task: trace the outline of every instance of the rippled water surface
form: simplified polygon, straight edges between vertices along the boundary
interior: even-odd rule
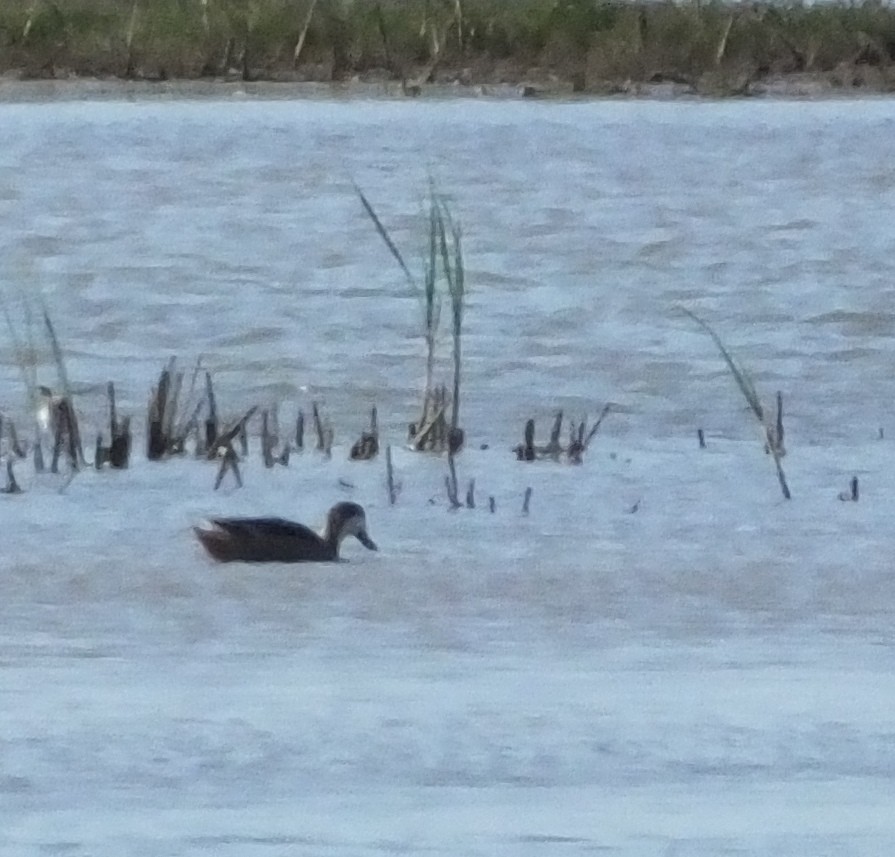
[[[254,440],[243,489],[212,490],[215,465],[187,459],[147,464],[140,436],[131,470],[55,477],[16,466],[25,494],[0,497],[0,841],[3,854],[706,854],[886,854],[895,836],[890,807],[895,767],[892,666],[895,355],[895,102],[613,102],[225,100],[0,103],[0,279],[13,327],[26,336],[25,305],[42,294],[57,325],[87,438],[105,427],[104,383],[115,380],[122,409],[142,427],[148,391],[169,354],[211,367],[225,414],[278,402],[283,425],[318,399],[336,428],[332,462],[307,449],[286,467],[265,471]],[[476,478],[477,509],[446,510],[443,461],[396,450],[399,503],[388,507],[381,461],[350,465],[345,452],[377,404],[384,437],[399,446],[416,411],[424,366],[419,303],[358,203],[352,181],[365,189],[413,267],[422,272],[424,195],[430,175],[462,221],[470,292],[465,319],[462,482]],[[196,548],[189,526],[204,515],[276,513],[318,523],[332,501],[349,498],[365,504],[379,554],[349,544],[340,566],[213,566]],[[783,391],[792,502],[784,502],[753,420],[710,339],[679,311],[684,306],[713,323],[768,401]],[[530,415],[545,437],[554,408],[593,418],[607,401],[615,405],[581,466],[516,463],[510,451]],[[8,326],[0,337],[0,410],[23,425],[26,398]],[[43,383],[57,384],[45,337],[33,327]],[[858,504],[836,500],[855,474],[862,485]],[[449,334],[443,334],[439,372],[449,378]],[[530,515],[520,514],[525,487],[534,488]]]

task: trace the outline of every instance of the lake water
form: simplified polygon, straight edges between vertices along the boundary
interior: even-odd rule
[[[0,104],[0,278],[13,325],[25,335],[25,305],[42,294],[59,330],[86,437],[104,428],[106,381],[141,428],[131,470],[64,477],[15,469],[25,494],[0,497],[0,851],[5,855],[555,855],[888,854],[895,837],[895,662],[895,530],[895,370],[895,101],[729,102],[252,99],[49,100]],[[425,193],[430,175],[462,221],[468,277],[460,481],[476,478],[477,508],[447,511],[444,460],[401,450],[406,424],[416,417],[424,368],[420,305],[359,205],[352,182],[363,187],[414,268],[423,271]],[[242,487],[212,491],[216,465],[187,458],[150,465],[141,448],[148,391],[171,354],[188,370],[201,354],[226,415],[277,402],[284,425],[316,399],[336,427],[332,462],[307,449],[286,467],[264,470],[255,439]],[[189,527],[208,514],[280,514],[317,524],[335,499],[363,502],[379,554],[349,543],[340,566],[214,566],[196,546]],[[684,306],[711,322],[749,371],[767,402],[784,392],[791,503],[783,500],[756,425],[711,340],[679,311]],[[516,463],[511,451],[531,415],[544,439],[555,408],[592,419],[607,401],[615,405],[580,466]],[[383,463],[345,460],[374,403],[395,454],[400,499],[388,506]],[[24,425],[25,393],[6,324],[0,337],[0,409]],[[49,349],[35,326],[41,382],[58,386]],[[858,504],[836,499],[856,474],[862,489]],[[440,341],[439,375],[449,380],[450,336]],[[530,515],[521,515],[524,489],[533,488]]]

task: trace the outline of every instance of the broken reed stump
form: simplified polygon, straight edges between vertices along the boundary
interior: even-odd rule
[[[537,456],[534,443],[535,431],[535,423],[534,419],[528,419],[525,425],[523,443],[515,448],[517,460],[530,462],[536,460]]]
[[[212,442],[209,446],[206,452],[206,458],[210,460],[217,458],[219,454],[226,451],[228,447],[232,448],[233,441],[245,433],[247,423],[259,408],[257,406],[253,406],[247,410],[245,414],[231,426],[222,431]]]
[[[395,504],[397,497],[397,489],[394,475],[391,445],[387,445],[385,458],[386,460],[386,476],[389,502],[390,506]]]
[[[312,415],[314,427],[317,439],[317,445],[316,447],[318,451],[325,451],[325,440],[323,423],[320,414],[319,407],[317,402],[312,402]]]
[[[46,423],[52,431],[53,445],[51,472],[58,473],[60,458],[65,452],[71,471],[77,471],[86,462],[83,453],[77,416],[71,398],[67,396],[53,396],[49,388],[41,388],[46,394]],[[43,468],[43,457],[42,453],[35,455],[35,465],[39,473]],[[40,436],[38,432],[36,445],[40,445]]]
[[[10,494],[18,494],[22,493],[22,489],[18,484],[16,480],[13,468],[13,458],[8,456],[6,457],[6,484],[1,493]]]
[[[17,458],[25,458],[25,452],[21,447],[19,443],[14,424],[11,420],[5,419],[0,412],[0,452],[2,452],[2,442],[4,427],[9,437],[9,453]]]
[[[532,487],[527,487],[525,491],[522,510],[522,514],[527,516],[530,511],[530,502],[533,491]]]
[[[547,445],[540,452],[541,457],[548,457],[557,462],[563,450],[560,442],[560,438],[562,430],[563,415],[563,411],[560,410],[556,413],[550,435],[550,439]]]
[[[27,453],[20,442],[14,422],[11,420],[7,420],[7,432],[9,436],[9,447],[12,453],[18,458],[25,458]]]
[[[853,476],[850,481],[848,491],[839,492],[838,499],[841,501],[858,502],[859,498],[859,482],[857,476]]]
[[[193,397],[201,361],[197,360],[185,401],[181,402],[181,394],[183,389],[184,373],[176,370],[176,357],[171,357],[161,372],[156,386],[151,389],[147,410],[146,447],[147,458],[151,461],[163,460],[166,456],[184,454],[188,437],[195,434],[197,455],[202,456],[207,452],[218,434],[217,407],[210,373],[205,371],[205,394],[194,404]],[[199,416],[204,407],[208,409],[204,424],[204,432],[200,431]]]
[[[290,447],[288,442],[278,452],[279,440],[278,422],[275,405],[270,412],[266,409],[262,413],[262,428],[261,445],[262,457],[265,467],[272,468],[275,464],[288,465],[290,454]],[[245,456],[247,449],[247,440],[245,427],[243,423],[243,427],[239,435],[240,441],[243,445],[243,455]]]
[[[558,462],[564,455],[568,462],[574,464],[581,464],[585,453],[605,418],[611,410],[611,405],[607,404],[603,408],[598,418],[588,431],[586,418],[577,424],[570,422],[568,446],[563,447],[561,440],[564,415],[562,409],[556,412],[551,430],[549,442],[543,446],[537,446],[535,442],[535,419],[528,419],[525,424],[523,442],[515,447],[513,451],[517,460],[529,462],[546,458]]]
[[[219,456],[221,463],[214,484],[214,491],[219,489],[228,470],[233,472],[238,488],[243,488],[243,483],[239,467],[239,457],[233,448],[231,443],[227,442],[224,446],[218,447],[219,452]]]
[[[270,429],[270,424],[269,411],[266,409],[262,411],[262,426],[261,447],[263,463],[268,468],[272,468],[275,462],[274,455],[274,451],[277,441],[275,436]]]
[[[205,449],[210,449],[218,435],[219,427],[216,398],[214,392],[210,371],[205,371],[205,381],[206,391],[205,398],[207,405],[207,414],[204,425],[205,429],[204,434],[205,444]]]
[[[83,455],[80,450],[80,439],[76,416],[70,401],[66,396],[54,401],[53,410],[54,440],[51,467],[51,473],[59,473],[59,462],[64,452],[67,456],[71,471],[78,471]]]
[[[164,435],[165,413],[168,401],[170,382],[171,361],[168,365],[161,373],[158,384],[151,392],[148,408],[147,419],[147,458],[152,461],[160,460],[168,453],[168,440]]]
[[[379,439],[377,410],[374,405],[371,410],[369,429],[362,432],[360,439],[353,444],[349,453],[349,459],[353,461],[364,460],[370,460],[378,455],[379,449]]]
[[[317,402],[312,402],[312,415],[317,442],[316,448],[325,455],[326,458],[331,458],[332,452],[332,446],[334,439],[334,431],[331,424],[328,420],[324,421],[320,413],[320,409]]]
[[[459,453],[464,445],[465,435],[461,427],[451,428],[446,416],[451,403],[445,385],[440,385],[425,397],[422,417],[419,423],[411,423],[408,428],[408,447],[416,451]]]
[[[97,470],[101,469],[106,462],[114,469],[126,469],[129,465],[129,459],[132,442],[130,427],[130,416],[125,417],[119,422],[116,404],[115,391],[113,382],[109,382],[107,386],[107,394],[109,402],[110,422],[110,444],[107,448],[103,443],[102,434],[98,434],[97,439],[94,460],[94,465]]]
[[[451,509],[458,509],[462,507],[462,503],[458,500],[458,481],[453,454],[448,453],[448,461],[449,473],[445,477],[445,482],[446,490]]]
[[[304,444],[304,428],[305,420],[303,411],[299,410],[296,420],[295,435],[295,448],[300,451],[303,450]]]

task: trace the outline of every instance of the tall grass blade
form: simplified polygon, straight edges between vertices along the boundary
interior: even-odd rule
[[[751,379],[735,360],[719,336],[709,324],[688,309],[681,307],[682,311],[700,326],[712,339],[719,350],[744,397],[755,415],[760,422],[764,423],[764,412],[757,392]]]
[[[72,393],[61,347],[56,332],[45,303],[41,300],[43,319],[47,332],[56,365],[58,377],[65,397],[72,401]]]
[[[769,451],[773,458],[778,479],[784,498],[790,500],[791,494],[785,474],[783,470],[780,455],[776,446],[772,443],[768,443],[767,446]]]
[[[395,244],[386,228],[377,215],[372,205],[356,183],[354,187],[366,212],[376,227],[377,231],[403,271],[408,282],[415,291],[418,291],[418,285],[405,262],[402,255]]]
[[[31,415],[35,416],[37,404],[37,381],[36,368],[28,358],[28,352],[22,340],[19,336],[6,303],[3,302],[3,311],[7,326],[13,345],[16,360],[26,387]],[[35,354],[32,349],[31,354]]]
[[[66,368],[63,353],[45,302],[41,299],[42,314],[47,332],[50,341],[59,380],[64,396],[63,402],[67,403],[69,440],[71,448],[71,457],[73,468],[77,469],[78,464],[86,463],[82,447],[77,417],[74,410],[74,401],[68,374]]]
[[[448,204],[444,198],[439,198],[433,203],[437,211],[436,221],[443,268],[451,301],[454,369],[453,376],[451,427],[452,431],[457,431],[459,424],[459,409],[461,370],[461,342],[463,311],[465,296],[465,278],[460,227],[453,220]]]
[[[426,321],[426,327],[428,331],[434,331],[439,327],[441,305],[437,293],[437,269],[439,252],[438,247],[438,212],[434,192],[430,196],[429,229],[429,248],[425,281]]]
[[[771,437],[772,430],[769,425],[765,422],[763,409],[753,383],[747,374],[737,363],[718,335],[710,325],[686,308],[681,307],[684,313],[696,322],[703,330],[709,334],[719,350],[741,391],[764,430],[766,448],[773,458],[778,479],[784,498],[790,500],[791,494],[785,474],[782,467],[780,451],[778,446]]]
[[[429,239],[428,255],[424,281],[424,296],[425,303],[424,320],[427,351],[426,372],[426,379],[423,414],[420,423],[426,423],[427,413],[432,393],[434,369],[436,337],[440,322],[441,304],[437,290],[438,241],[437,212],[434,192],[430,178]]]

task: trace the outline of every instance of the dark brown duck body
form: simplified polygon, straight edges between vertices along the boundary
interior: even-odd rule
[[[325,528],[322,536],[302,524],[279,518],[229,518],[211,519],[209,528],[193,527],[198,539],[210,556],[221,562],[329,562],[338,560],[340,544],[348,535],[354,535],[367,549],[378,550],[367,533],[365,514],[361,505],[349,502],[340,502],[329,511]]]

